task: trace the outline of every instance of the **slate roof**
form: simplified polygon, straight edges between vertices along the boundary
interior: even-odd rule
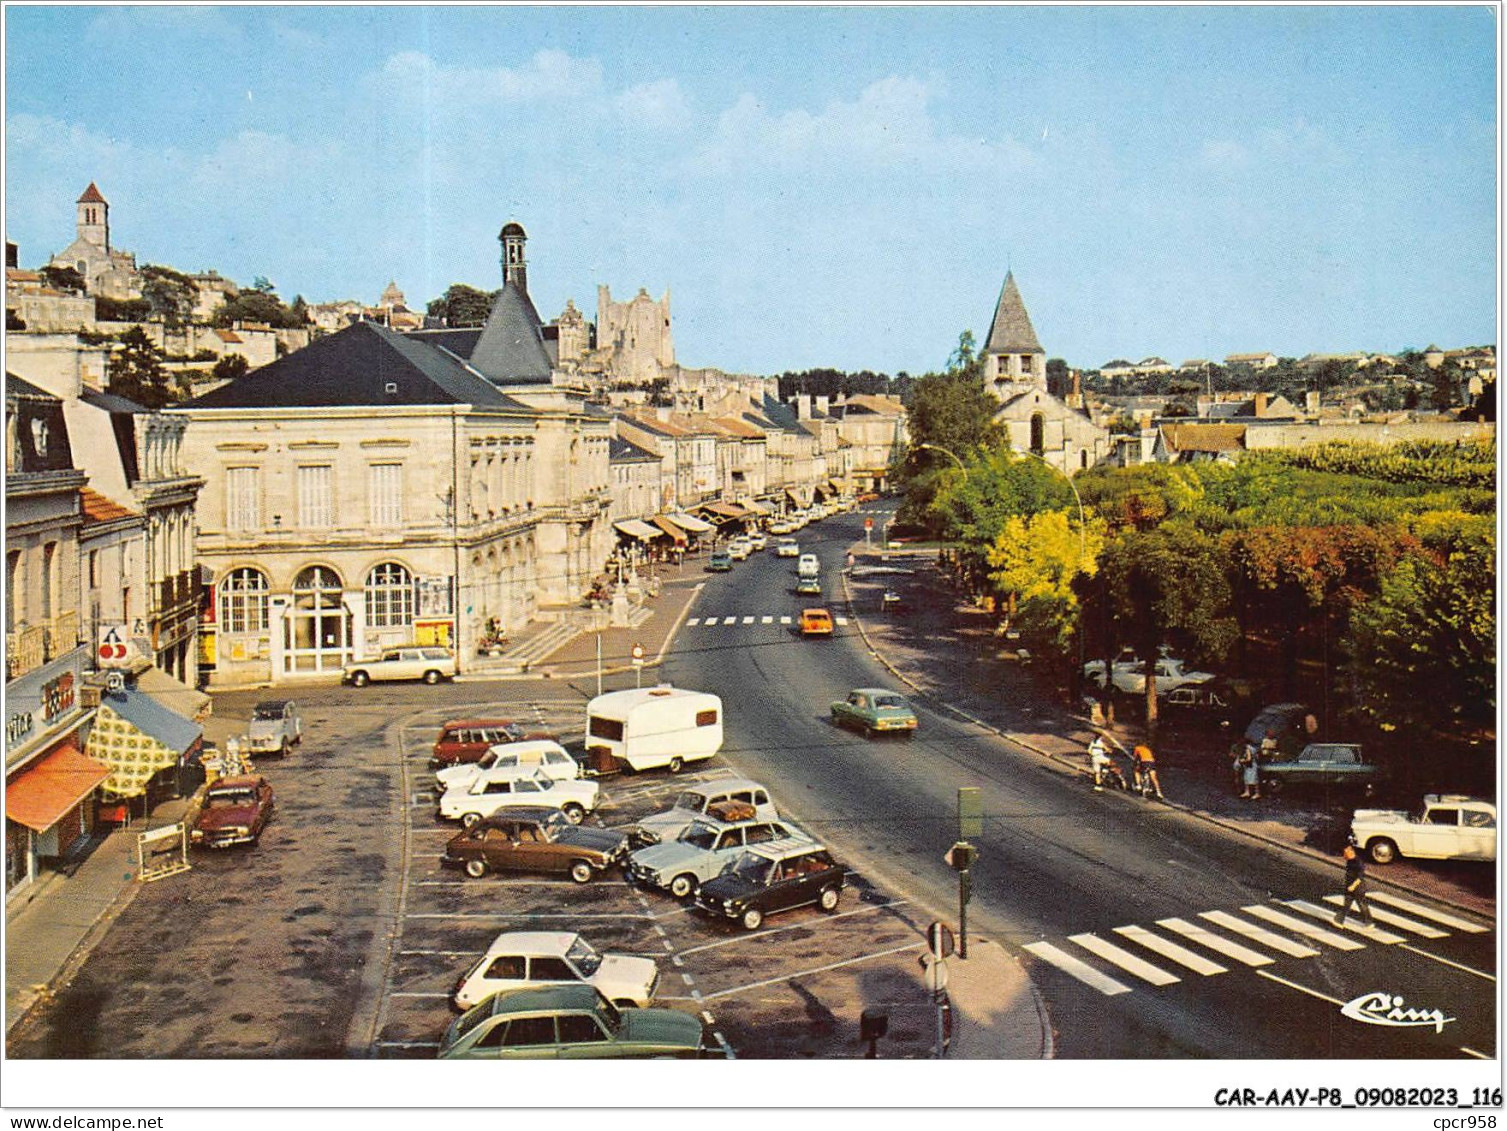
[[[274,408],[461,404],[527,410],[446,350],[372,322],[362,321],[310,344],[184,404],[188,408]],[[396,386],[396,392],[386,392],[388,383]]]
[[[469,359],[482,332],[481,327],[445,328],[416,331],[408,335],[411,339],[430,343],[451,353],[461,360]]]
[[[1007,274],[994,314],[984,352],[995,353],[1044,353],[1030,320],[1012,273]]]
[[[105,392],[99,392],[85,389],[79,399],[84,403],[114,414],[129,414],[134,415],[149,414],[152,410],[118,395]]]
[[[6,376],[7,395],[41,398],[61,404],[61,400],[53,395],[25,380],[7,371]]]
[[[469,358],[471,366],[497,385],[551,384],[551,364],[544,344],[541,320],[529,297],[510,282],[501,291]]]
[[[643,462],[660,461],[662,457],[628,440],[617,437],[611,437],[609,445],[609,462]]]
[[[756,411],[777,428],[784,431],[795,431],[800,430],[798,414],[793,407],[766,393],[762,399],[762,403]]]

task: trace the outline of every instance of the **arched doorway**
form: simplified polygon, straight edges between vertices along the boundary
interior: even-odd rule
[[[340,670],[351,658],[352,617],[343,604],[343,582],[339,575],[327,566],[308,566],[298,574],[293,585],[293,603],[285,621],[284,634],[284,670],[289,673],[310,673]]]

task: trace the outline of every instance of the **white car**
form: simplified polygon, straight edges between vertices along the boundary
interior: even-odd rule
[[[782,820],[751,819],[727,823],[709,816],[695,821],[674,840],[640,848],[630,855],[627,874],[634,882],[668,891],[674,897],[684,899],[694,894],[702,882],[718,874],[727,863],[741,854],[745,847],[788,838],[811,839],[801,829]]]
[[[762,532],[756,532],[748,535],[748,540],[751,547],[754,551],[762,551],[766,549],[768,542],[767,536]]]
[[[1163,657],[1155,663],[1157,696],[1163,696],[1181,687],[1202,685],[1216,678],[1213,673],[1186,670],[1183,660]],[[1123,666],[1116,661],[1112,676],[1114,688],[1119,692],[1130,695],[1145,694],[1145,676],[1141,664]],[[1104,687],[1101,662],[1098,671],[1088,675],[1097,687]]]
[[[751,543],[747,538],[739,537],[733,539],[728,546],[728,553],[733,559],[739,561],[746,560],[750,555],[753,548]]]
[[[723,802],[740,802],[753,807],[755,816],[768,820],[776,818],[780,815],[765,786],[752,780],[735,778],[717,780],[685,790],[677,797],[671,809],[643,818],[637,826],[644,841],[654,843],[674,840],[697,819],[706,815],[711,807]]]
[[[653,958],[599,952],[578,934],[567,932],[503,932],[494,939],[484,955],[458,981],[453,992],[454,1005],[462,1010],[470,1009],[496,992],[581,983],[589,984],[616,1006],[643,1008],[653,999],[660,976]]]
[[[442,679],[453,679],[457,672],[456,659],[449,649],[442,647],[403,647],[385,650],[377,659],[356,662],[343,667],[341,681],[359,687],[375,681],[420,680],[428,684],[436,684]]]
[[[1421,809],[1417,813],[1383,810],[1356,810],[1353,815],[1351,834],[1361,849],[1377,864],[1389,864],[1399,855],[1414,858],[1495,861],[1497,857],[1496,807],[1493,803],[1457,794],[1424,796]]]
[[[572,823],[579,824],[586,814],[596,807],[600,786],[589,780],[556,781],[537,769],[515,767],[483,771],[467,784],[447,789],[441,796],[437,815],[442,819],[459,821],[468,829],[483,819],[510,808],[521,806],[544,806],[560,809]]]
[[[820,563],[817,555],[811,553],[799,554],[797,570],[798,576],[802,578],[817,578],[820,573]]]
[[[800,553],[799,545],[794,539],[784,538],[774,543],[774,552],[776,556],[781,558],[798,557]]]
[[[493,745],[476,763],[461,763],[438,770],[435,775],[436,789],[442,793],[448,789],[463,786],[468,787],[480,773],[494,769],[506,769],[522,767],[536,768],[554,780],[573,780],[583,776],[580,764],[556,742],[549,740],[529,740]]]

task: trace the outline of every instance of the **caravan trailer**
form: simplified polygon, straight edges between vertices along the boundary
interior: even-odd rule
[[[721,748],[723,741],[722,702],[718,696],[665,685],[606,693],[591,700],[587,707],[586,762],[588,774],[600,775],[626,768],[636,771],[664,767],[677,774],[686,763],[708,759]]]

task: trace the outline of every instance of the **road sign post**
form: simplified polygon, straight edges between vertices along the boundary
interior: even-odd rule
[[[632,662],[635,669],[635,673],[636,687],[641,688],[641,678],[644,661],[644,650],[642,644],[634,643],[631,650]]]
[[[967,960],[967,917],[966,909],[972,894],[971,867],[978,851],[967,838],[983,836],[981,791],[976,787],[959,787],[958,793],[959,840],[947,854],[948,863],[957,870],[959,878],[959,939],[958,954],[960,959]]]

